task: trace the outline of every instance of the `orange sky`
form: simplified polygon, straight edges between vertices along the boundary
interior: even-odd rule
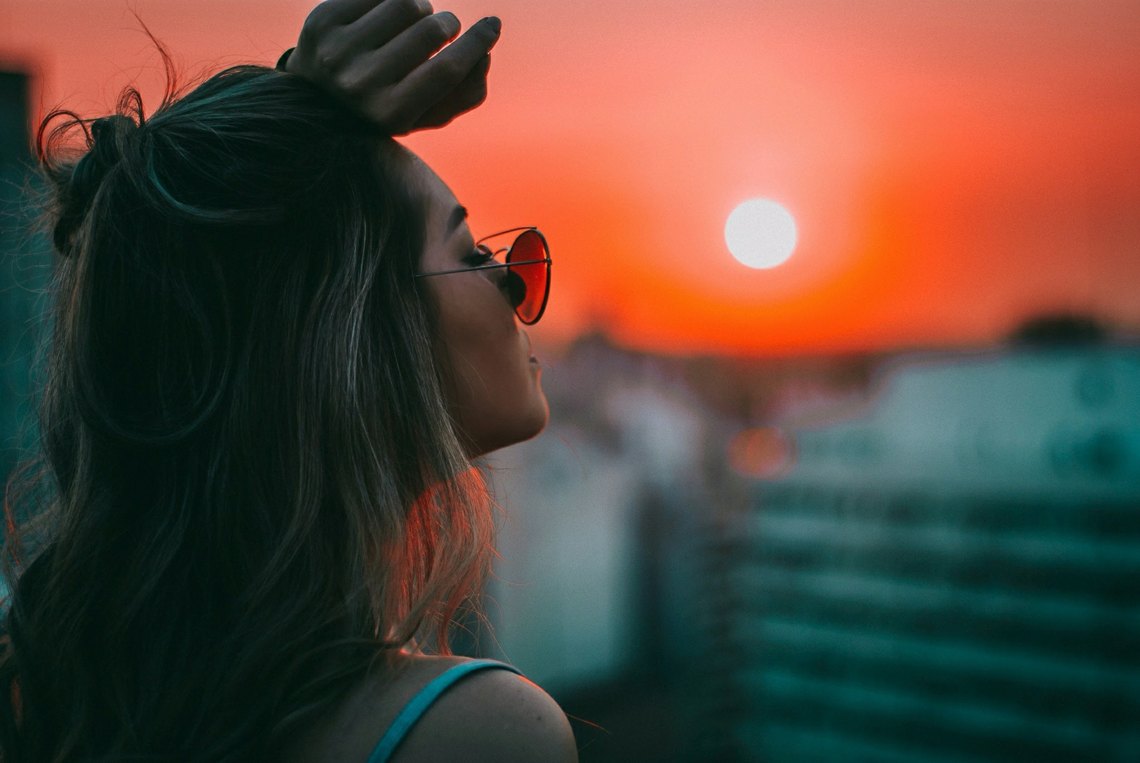
[[[447,129],[408,141],[450,183],[471,211],[475,233],[537,223],[549,237],[556,262],[551,307],[535,334],[555,342],[599,323],[625,343],[654,350],[785,353],[979,343],[1002,337],[1020,318],[1046,309],[1093,312],[1135,332],[1140,328],[1140,16],[1135,0],[861,0],[720,0],[716,3],[672,0],[458,0],[447,5],[467,24],[493,12],[504,20],[504,35],[493,57],[490,101]],[[306,0],[0,0],[0,62],[32,69],[39,77],[38,100],[100,114],[128,80],[155,94],[157,59],[128,10],[134,8],[189,73],[241,61],[270,62],[291,43],[311,3]],[[774,197],[792,210],[800,229],[800,245],[788,264],[774,270],[750,271],[731,260],[723,241],[723,222],[735,203],[752,196]]]

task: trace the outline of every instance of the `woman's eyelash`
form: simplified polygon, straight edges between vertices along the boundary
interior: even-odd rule
[[[476,246],[464,259],[464,263],[473,266],[477,266],[487,264],[493,261],[493,255],[489,250],[484,247],[480,247]]]

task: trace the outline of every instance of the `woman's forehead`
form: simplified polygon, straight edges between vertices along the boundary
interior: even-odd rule
[[[426,205],[428,226],[439,227],[445,223],[459,204],[453,192],[439,176],[423,159],[407,148],[389,139],[382,142],[380,150],[384,164],[394,171],[403,175],[405,181],[415,195],[423,199]]]
[[[428,205],[428,216],[431,223],[440,226],[450,219],[454,211],[459,205],[455,195],[442,179],[425,163],[417,159],[418,167],[422,170],[419,177],[420,186]]]

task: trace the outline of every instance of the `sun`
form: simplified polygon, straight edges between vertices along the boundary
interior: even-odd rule
[[[746,200],[735,207],[728,217],[725,226],[725,241],[730,252],[737,261],[750,268],[762,269],[775,268],[790,259],[798,240],[797,226],[791,213],[782,205],[769,199],[757,198]]]

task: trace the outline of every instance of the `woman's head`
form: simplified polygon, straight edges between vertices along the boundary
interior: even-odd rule
[[[253,730],[264,741],[310,715],[375,653],[375,644],[402,645],[429,624],[441,625],[485,573],[490,549],[489,500],[469,457],[536,434],[545,421],[545,403],[506,299],[482,273],[415,279],[439,257],[462,257],[436,219],[445,187],[426,167],[303,80],[256,66],[226,70],[144,120],[134,93],[121,101],[120,115],[94,123],[93,142],[77,162],[55,148],[67,131],[41,132],[42,157],[58,198],[54,239],[61,255],[41,421],[45,459],[56,489],[34,587],[18,590],[12,612],[17,656],[3,664],[4,675],[20,674],[27,733],[39,731],[44,750],[128,749],[197,737],[215,739],[215,754]],[[64,702],[70,719],[35,711]],[[162,675],[174,666],[182,677],[175,688]],[[195,726],[183,715],[195,697]]]

